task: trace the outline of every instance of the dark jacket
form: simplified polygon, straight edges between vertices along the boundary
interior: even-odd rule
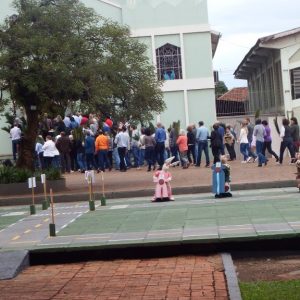
[[[56,132],[60,134],[61,132],[66,130],[66,127],[63,121],[60,121],[56,123],[55,126]]]
[[[217,148],[221,148],[222,144],[223,143],[221,134],[217,131],[219,130],[213,130],[211,133],[211,147]]]
[[[196,141],[196,139],[194,133],[192,131],[188,131],[187,135],[188,141],[188,145],[194,145]]]
[[[76,152],[77,154],[82,153],[84,154],[85,153],[85,149],[82,141],[80,140],[74,140],[74,143],[76,148]]]
[[[299,125],[295,124],[293,125],[291,125],[290,129],[291,131],[291,135],[293,139],[294,142],[296,142],[300,140],[299,133]]]
[[[293,141],[291,132],[291,128],[288,126],[284,126],[285,130],[285,134],[283,138],[283,142],[284,141],[292,142]]]
[[[56,146],[60,153],[69,153],[71,150],[71,142],[68,136],[62,136],[57,140],[56,145]]]

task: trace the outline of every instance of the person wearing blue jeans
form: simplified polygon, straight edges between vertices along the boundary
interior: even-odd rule
[[[263,152],[263,142],[257,140],[256,143],[256,151],[258,158],[258,167],[261,167],[263,163],[264,164],[267,165],[267,161],[268,161],[265,156],[264,156],[262,152]]]
[[[133,156],[134,160],[134,168],[140,169],[140,149],[139,145],[140,133],[136,126],[132,124],[131,129],[131,152]]]
[[[250,118],[246,118],[245,121],[247,125],[247,131],[248,129],[247,137],[249,145],[248,154],[248,156],[253,158],[253,162],[256,162],[257,158],[258,158],[256,154],[251,150],[252,140],[254,130],[254,126],[251,122]],[[251,160],[250,158],[249,161]]]
[[[208,141],[200,141],[202,140],[198,141],[198,153],[197,157],[196,166],[200,166],[201,162],[202,152],[203,150],[205,155],[206,161],[206,165],[204,166],[208,167],[210,163],[209,159],[208,146]]]
[[[115,169],[118,170],[120,169],[120,158],[119,156],[117,147],[114,147],[113,150],[112,156],[113,154],[113,160],[115,165]]]
[[[261,167],[263,163],[264,164],[267,165],[267,161],[268,161],[264,155],[263,154],[263,147],[264,143],[265,129],[263,125],[262,126],[262,122],[260,119],[256,119],[256,124],[254,128],[253,134],[256,138],[256,151],[258,158],[258,167]]]
[[[85,142],[84,149],[85,147],[86,161],[86,165],[88,170],[96,169],[96,166],[94,158],[95,148],[95,138],[92,136],[91,135],[89,131],[87,131],[86,134]]]
[[[247,123],[245,120],[241,125],[240,135],[239,136],[238,141],[240,144],[240,151],[243,156],[243,160],[242,163],[247,163],[252,158],[249,158],[249,147],[248,134]]]
[[[196,138],[198,149],[197,153],[196,166],[200,168],[202,153],[203,150],[206,158],[206,167],[208,167],[210,163],[209,159],[208,146],[208,142],[209,134],[208,129],[204,126],[204,122],[202,121],[199,122],[199,126],[197,129],[196,134]]]
[[[136,145],[132,145],[132,152],[134,159],[134,166],[135,168],[139,168],[140,166],[140,148]]]
[[[98,156],[99,166],[101,171],[105,172],[105,166],[107,166],[111,171],[111,167],[108,157],[108,150],[99,150],[98,152]]]
[[[248,157],[249,149],[249,144],[247,143],[241,143],[240,146],[240,151],[243,156],[243,161],[246,162],[248,160],[249,156]]]
[[[84,173],[87,168],[86,166],[85,155],[84,153],[80,152],[81,153],[77,153],[77,163],[79,167],[81,172]]]
[[[77,151],[77,163],[81,172],[84,173],[87,168],[86,164],[85,155],[85,151],[83,143],[81,140],[75,140],[75,144]]]
[[[155,148],[156,152],[157,161],[159,165],[159,170],[161,170],[164,163],[165,144],[166,138],[166,134],[165,130],[160,122],[157,123],[157,128],[155,132],[155,136],[156,146]]]

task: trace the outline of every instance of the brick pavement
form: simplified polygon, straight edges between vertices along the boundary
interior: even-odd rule
[[[20,299],[28,300],[43,299],[80,299],[84,300],[97,299],[101,300],[110,299],[132,299],[136,300],[175,299],[186,300],[190,299],[213,300],[227,300],[228,296],[221,256],[184,256],[164,258],[100,261],[62,265],[34,266],[22,272],[17,278],[7,281],[0,281],[1,299],[11,300]]]

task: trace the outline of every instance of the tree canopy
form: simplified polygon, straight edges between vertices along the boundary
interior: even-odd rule
[[[28,151],[32,151],[37,133],[39,115],[43,112],[54,112],[60,108],[65,108],[75,102],[92,111],[100,111],[119,119],[127,119],[131,117],[143,122],[151,120],[154,113],[160,113],[165,108],[159,83],[155,74],[154,69],[145,53],[146,49],[145,45],[130,37],[129,28],[120,25],[109,21],[99,16],[91,9],[87,8],[77,0],[17,0],[13,3],[18,13],[6,19],[4,24],[0,28],[0,84],[1,90],[9,92],[11,98],[20,106],[24,107],[26,113],[28,126],[24,138],[23,147],[26,153],[21,159],[20,165],[30,167],[23,159],[31,158]]]
[[[225,83],[223,82],[225,81],[218,81],[215,86],[215,90],[216,98],[220,97],[221,96],[227,92],[228,92],[228,89]]]

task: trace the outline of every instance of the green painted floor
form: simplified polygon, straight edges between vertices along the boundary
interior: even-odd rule
[[[0,247],[1,251],[12,249],[49,249],[86,247],[121,247],[129,245],[140,245],[194,243],[198,243],[251,240],[273,238],[298,237],[300,232],[300,194],[296,188],[274,189],[243,191],[236,191],[233,198],[215,199],[212,194],[178,195],[174,202],[152,203],[149,198],[120,199],[107,200],[107,206],[100,207],[100,201],[96,201],[96,211],[90,212],[87,201],[74,203],[61,203],[55,205],[55,211],[56,237],[49,237],[49,224],[52,220],[50,209],[42,211],[40,206],[37,206],[37,215],[29,216],[29,206],[0,208]]]
[[[15,207],[0,207],[0,230],[4,229],[10,225],[14,224],[18,221],[28,216],[29,214],[29,207],[19,206]]]
[[[124,199],[117,202],[108,200],[108,206],[99,208],[94,212],[86,213],[58,233],[60,237],[66,236],[91,235],[96,240],[98,235],[103,243],[117,242],[117,240],[124,241],[154,242],[165,240],[195,240],[243,238],[256,238],[275,235],[284,236],[296,236],[300,231],[300,195],[296,189],[277,189],[273,190],[250,191],[236,193],[232,199],[216,199],[209,194],[204,195],[178,196],[175,202],[155,203],[150,203],[148,199],[132,200]],[[107,233],[107,238],[102,236]]]

